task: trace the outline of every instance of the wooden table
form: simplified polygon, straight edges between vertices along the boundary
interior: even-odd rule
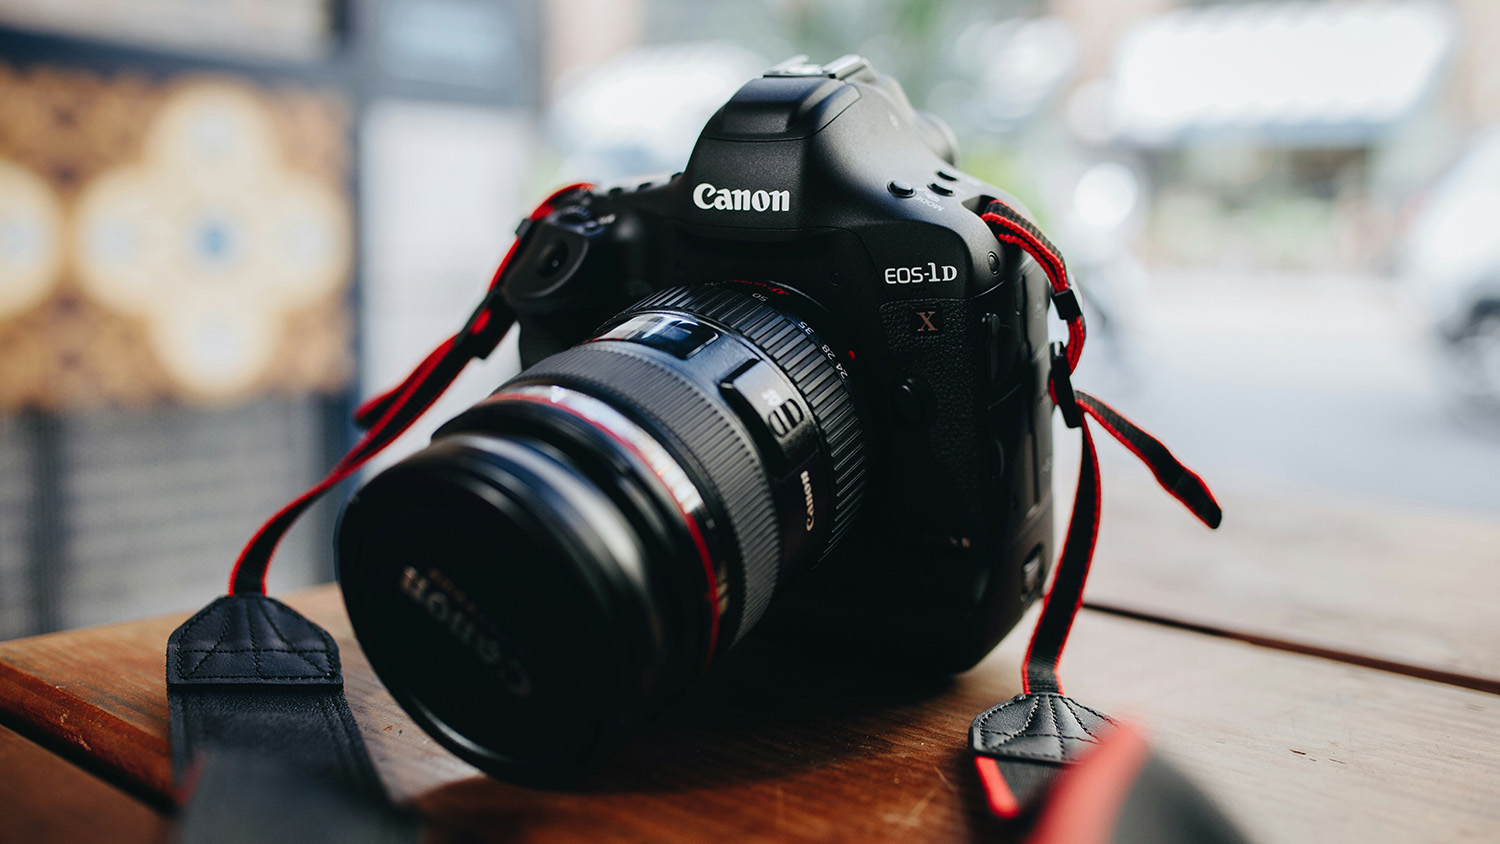
[[[1095,578],[1062,665],[1071,695],[1145,725],[1159,749],[1193,774],[1255,841],[1500,841],[1500,524],[1455,515],[1220,490],[1228,516],[1217,537],[1194,524],[1127,463],[1106,468],[1106,506]],[[828,678],[764,677],[737,690],[738,704],[716,718],[679,721],[640,738],[583,793],[542,793],[493,782],[432,744],[379,687],[353,640],[336,591],[326,586],[287,599],[336,636],[343,651],[348,697],[382,777],[399,800],[411,803],[437,825],[437,840],[548,841],[1004,841],[985,814],[965,749],[966,727],[975,713],[1016,693],[1025,633],[1014,634],[977,668],[942,688],[878,702],[852,695]],[[0,840],[152,842],[165,834],[171,797],[163,652],[177,616],[0,643]]]

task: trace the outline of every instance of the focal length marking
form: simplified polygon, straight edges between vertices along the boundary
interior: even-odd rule
[[[790,210],[790,192],[786,190],[760,190],[717,188],[709,183],[705,182],[697,185],[693,191],[693,201],[697,207],[707,210],[727,210],[765,212],[785,212]]]

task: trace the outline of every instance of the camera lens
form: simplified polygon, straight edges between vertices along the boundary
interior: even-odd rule
[[[438,431],[429,447],[376,476],[350,501],[339,529],[340,581],[356,633],[381,679],[418,723],[466,760],[506,779],[543,784],[568,781],[609,754],[633,727],[672,700],[715,659],[753,627],[780,588],[831,550],[853,522],[863,491],[863,441],[847,375],[837,355],[806,322],[770,304],[752,287],[730,284],[662,291],[613,318],[594,338],[533,365]]]

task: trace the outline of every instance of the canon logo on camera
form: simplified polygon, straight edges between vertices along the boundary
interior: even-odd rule
[[[717,188],[706,181],[695,186],[692,194],[694,203],[697,207],[707,210],[729,210],[763,212],[784,212],[790,210],[790,192],[786,190],[760,190]]]

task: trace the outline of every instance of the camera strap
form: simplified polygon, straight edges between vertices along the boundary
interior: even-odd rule
[[[449,386],[470,361],[490,355],[516,318],[501,296],[503,278],[536,222],[550,214],[569,193],[592,187],[580,182],[553,193],[529,215],[491,280],[487,294],[460,331],[433,350],[399,385],[357,407],[354,419],[366,432],[321,481],[273,515],[244,546],[231,574],[229,592],[179,627],[168,642],[167,670],[174,766],[185,791],[193,785],[180,834],[184,841],[212,840],[236,824],[242,841],[270,840],[289,833],[289,824],[328,840],[414,841],[416,824],[393,810],[378,781],[343,693],[337,646],[325,630],[265,594],[265,575],[279,542],[301,514],[405,432]],[[971,748],[990,809],[1001,818],[1017,818],[1036,803],[1064,767],[1097,745],[1111,719],[1064,696],[1056,668],[1079,606],[1097,536],[1100,507],[1099,469],[1089,417],[1145,462],[1163,487],[1210,527],[1218,527],[1221,512],[1208,487],[1155,439],[1095,397],[1073,389],[1071,379],[1086,338],[1082,309],[1059,252],[1025,216],[997,199],[980,215],[1000,242],[1020,247],[1040,265],[1051,284],[1053,305],[1068,327],[1068,341],[1053,345],[1048,390],[1068,426],[1081,429],[1083,457],[1074,508],[1054,578],[1022,667],[1022,694],[981,714],[970,727]],[[259,825],[263,838],[244,825],[280,809],[276,824]]]
[[[1070,377],[1079,362],[1086,335],[1082,308],[1059,251],[1025,216],[997,199],[980,215],[1000,242],[1018,246],[1036,261],[1050,282],[1053,306],[1068,328],[1068,341],[1052,346],[1049,392],[1068,427],[1080,429],[1082,454],[1074,506],[1052,583],[1022,664],[1022,694],[977,716],[970,726],[970,743],[981,784],[992,813],[1009,821],[1029,814],[1065,767],[1091,751],[1114,723],[1109,717],[1064,695],[1057,667],[1082,598],[1097,539],[1101,506],[1100,471],[1094,439],[1088,421],[1090,417],[1149,467],[1161,486],[1211,529],[1220,526],[1222,511],[1204,481],[1180,462],[1156,439],[1095,397],[1073,388]]]
[[[265,523],[242,550],[231,574],[229,594],[265,594],[265,575],[277,545],[298,517],[322,496],[358,471],[367,461],[398,438],[442,395],[471,360],[487,358],[515,321],[515,314],[500,294],[504,275],[532,229],[530,224],[549,215],[564,196],[593,186],[578,182],[554,192],[530,213],[493,275],[483,300],[457,334],[441,343],[399,385],[357,407],[354,420],[366,433],[319,483],[285,506]]]
[[[186,799],[177,839],[184,842],[315,840],[359,842],[415,842],[419,836],[417,822],[393,808],[380,783],[344,694],[338,647],[330,634],[291,608],[265,595],[265,576],[278,543],[300,515],[408,429],[448,387],[470,361],[490,355],[515,319],[499,293],[506,271],[530,231],[529,222],[546,217],[565,194],[590,186],[578,183],[554,193],[528,216],[490,283],[487,295],[459,332],[439,345],[398,386],[358,407],[354,418],[367,432],[319,483],[274,514],[245,545],[230,576],[229,591],[176,629],[168,641],[166,668],[174,772]]]

